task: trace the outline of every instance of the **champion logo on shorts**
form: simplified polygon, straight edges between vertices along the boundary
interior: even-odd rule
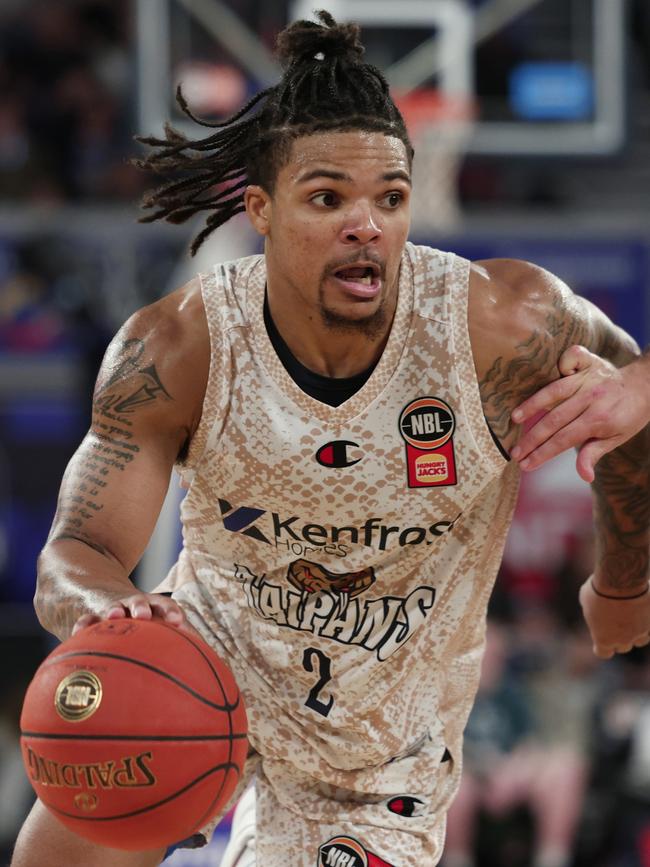
[[[398,815],[410,818],[423,815],[426,811],[427,805],[421,798],[411,795],[400,795],[392,798],[386,802],[386,806],[389,811]]]
[[[346,836],[336,836],[319,847],[317,867],[396,867],[373,853],[366,850],[364,846],[356,839]]]

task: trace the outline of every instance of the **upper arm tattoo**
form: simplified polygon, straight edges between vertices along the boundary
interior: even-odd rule
[[[94,411],[101,414],[115,413],[119,414],[132,413],[140,407],[158,399],[172,399],[160,380],[154,364],[144,366],[141,361],[145,348],[144,341],[134,338],[125,341],[122,345],[119,364],[107,380],[95,392],[93,405]]]
[[[565,308],[561,310],[556,308],[547,315],[543,328],[535,329],[529,337],[515,346],[511,357],[498,356],[479,383],[485,417],[493,432],[501,441],[505,440],[513,429],[510,415],[513,408],[540,388],[557,377],[556,361],[566,348],[577,343],[586,343],[589,339],[590,330],[581,317],[575,316],[571,310]]]

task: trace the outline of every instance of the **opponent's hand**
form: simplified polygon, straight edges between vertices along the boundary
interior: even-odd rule
[[[126,597],[115,600],[107,605],[101,612],[84,614],[76,621],[72,631],[72,635],[84,628],[105,619],[113,619],[128,618],[150,620],[155,618],[160,619],[170,625],[194,631],[189,624],[181,607],[171,598],[163,595],[138,592]]]
[[[617,653],[624,653],[635,647],[640,647],[650,643],[650,593],[648,589],[641,595],[635,598],[610,599],[596,594],[591,577],[581,587],[579,597],[584,617],[592,638],[595,656],[606,659]]]
[[[518,424],[523,424],[539,413],[547,413],[534,423],[511,452],[511,457],[519,463],[523,470],[533,470],[570,447],[580,447],[575,466],[579,474],[587,483],[594,480],[594,466],[604,454],[616,448],[635,434],[650,421],[650,384],[645,364],[634,362],[626,367],[619,369],[580,346],[572,346],[563,353],[558,362],[558,368],[562,378],[548,385],[513,410],[511,419]]]

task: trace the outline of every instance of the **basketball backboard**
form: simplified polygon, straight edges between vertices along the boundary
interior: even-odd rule
[[[436,88],[446,95],[474,100],[476,124],[466,149],[476,154],[547,156],[607,155],[619,149],[625,136],[625,0],[400,0],[327,0],[321,4],[340,20],[357,20],[362,26],[367,59],[383,69],[394,89]],[[278,0],[274,3],[250,5],[245,21],[233,0],[138,0],[139,130],[159,133],[166,118],[183,129],[184,120],[172,101],[176,83],[183,81],[191,105],[207,117],[226,117],[247,97],[278,80],[280,71],[271,53],[274,33],[296,17],[313,17],[314,0]]]

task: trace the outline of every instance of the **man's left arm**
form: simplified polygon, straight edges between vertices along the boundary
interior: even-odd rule
[[[562,281],[538,267],[510,260],[491,260],[474,264],[470,284],[469,324],[473,351],[486,419],[507,450],[513,447],[521,432],[509,417],[514,407],[558,376],[557,362],[564,351],[576,343],[617,364],[624,364],[639,354],[635,342],[587,300],[575,296]],[[599,460],[592,486],[596,540],[596,561],[594,574],[581,590],[581,602],[597,655],[605,657],[650,642],[650,594],[648,590],[650,547],[650,432],[646,429]]]

